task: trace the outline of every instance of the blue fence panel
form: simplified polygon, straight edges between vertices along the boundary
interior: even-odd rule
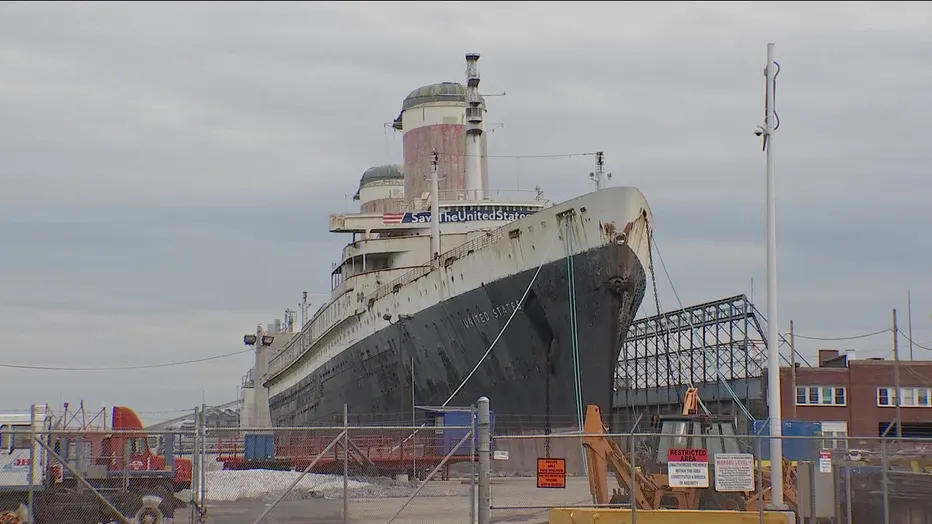
[[[783,458],[792,461],[817,461],[822,445],[820,439],[812,438],[783,438]],[[822,432],[821,422],[790,420],[783,420],[782,425],[782,436],[787,437],[812,437],[821,436]],[[753,424],[753,434],[766,437],[770,436],[770,429],[769,420],[756,420]],[[761,443],[761,455],[763,460],[770,460],[770,438],[762,438]]]

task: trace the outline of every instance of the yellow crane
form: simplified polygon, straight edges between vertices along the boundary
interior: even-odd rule
[[[623,504],[630,501],[630,493],[634,490],[634,502],[639,509],[701,509],[704,505],[708,509],[721,509],[741,511],[756,511],[761,503],[769,501],[770,487],[770,467],[762,469],[763,489],[758,492],[721,493],[709,488],[683,488],[671,487],[663,464],[667,451],[673,447],[688,447],[705,449],[712,455],[717,452],[740,452],[731,419],[698,413],[700,400],[697,388],[689,388],[685,395],[681,415],[662,417],[661,436],[657,439],[652,464],[646,463],[635,468],[621,447],[609,438],[598,405],[587,405],[583,442],[587,454],[590,490],[595,504]],[[796,511],[795,468],[784,459],[784,490],[786,502]],[[614,490],[610,495],[608,487],[608,470],[613,473],[620,490]],[[622,490],[629,495],[627,501]]]

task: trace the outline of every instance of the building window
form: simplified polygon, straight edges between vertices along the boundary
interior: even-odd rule
[[[906,388],[900,388],[900,407],[932,407],[932,388],[916,388],[908,387]],[[896,389],[891,387],[877,388],[877,405],[881,407],[891,407],[896,406]]]
[[[847,447],[847,423],[843,421],[821,421],[823,440],[823,449],[829,449],[839,451],[844,451]]]
[[[32,438],[30,431],[30,425],[4,425],[0,427],[0,445],[3,451],[10,453],[17,450],[29,449]]]
[[[796,405],[825,406],[846,406],[846,388],[841,386],[800,386],[796,388]]]

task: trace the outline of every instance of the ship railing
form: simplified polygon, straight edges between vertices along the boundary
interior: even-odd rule
[[[295,336],[284,348],[269,360],[269,375],[273,375],[289,365],[302,355],[309,349],[311,345],[331,328],[346,318],[348,311],[352,311],[350,294],[344,294],[332,302],[322,307],[311,321],[306,324],[299,335]]]
[[[439,200],[446,203],[455,202],[468,203],[475,201],[475,205],[502,204],[506,205],[510,203],[519,204],[536,204],[544,206],[549,204],[550,200],[543,197],[543,192],[536,189],[483,189],[480,198],[473,198],[468,189],[447,189],[439,191]],[[430,197],[424,198],[418,196],[411,201],[400,203],[400,210],[406,212],[427,211],[430,207]]]
[[[467,242],[440,255],[441,264],[448,260],[454,260],[485,247],[499,240],[504,234],[504,228],[497,228]],[[381,286],[368,298],[367,302],[381,299],[401,287],[430,273],[433,269],[433,264],[428,262]]]
[[[469,190],[461,189],[448,189],[439,191],[440,199],[444,201],[466,201],[475,200],[480,202],[484,201],[505,202],[514,202],[518,203],[523,202],[546,203],[549,201],[543,197],[543,192],[535,189],[494,189],[486,188],[475,194],[480,197],[475,199]]]

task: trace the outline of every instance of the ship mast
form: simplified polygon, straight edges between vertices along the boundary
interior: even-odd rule
[[[438,155],[437,150],[432,151],[431,170],[431,258],[431,262],[435,261],[439,256],[440,248],[440,224],[439,201]]]
[[[605,185],[606,181],[611,179],[611,173],[604,173],[604,154],[602,151],[596,152],[596,171],[589,174],[596,186],[596,191],[601,190]]]

